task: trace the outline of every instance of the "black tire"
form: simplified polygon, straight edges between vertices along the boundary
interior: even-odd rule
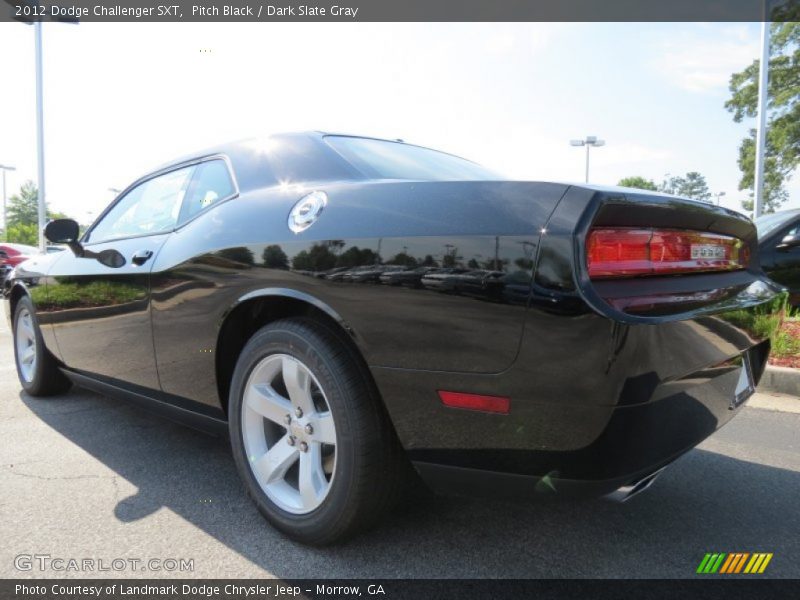
[[[17,303],[14,313],[13,327],[15,362],[20,383],[25,392],[32,396],[49,396],[64,393],[70,389],[71,383],[61,372],[55,359],[45,346],[32,300],[27,296],[23,296]],[[17,341],[20,317],[27,312],[30,316],[35,339],[35,362],[29,379],[24,376],[21,367]]]
[[[375,523],[390,510],[400,495],[409,467],[371,378],[362,361],[334,329],[311,319],[294,318],[277,321],[259,330],[248,342],[239,357],[232,380],[229,403],[229,424],[233,454],[240,475],[250,496],[263,516],[275,527],[289,537],[304,544],[325,545],[341,542]],[[247,460],[242,431],[242,415],[245,387],[251,372],[263,360],[273,354],[289,355],[299,360],[307,366],[324,392],[336,427],[336,461],[329,491],[320,505],[308,514],[296,514],[286,511],[269,498],[257,481]]]

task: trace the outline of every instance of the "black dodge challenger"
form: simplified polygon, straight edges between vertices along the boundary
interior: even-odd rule
[[[21,386],[30,395],[60,394],[74,384],[128,400],[197,428],[229,434],[237,468],[257,507],[273,525],[297,540],[318,545],[338,541],[376,521],[417,477],[437,489],[529,497],[576,494],[629,496],[648,486],[663,468],[733,418],[763,373],[770,346],[747,327],[754,313],[768,310],[779,289],[759,269],[755,226],[745,217],[722,208],[673,197],[585,185],[508,181],[465,159],[402,142],[303,132],[238,143],[172,163],[130,184],[80,238],[75,221],[50,221],[46,237],[72,250],[32,259],[18,266],[4,286]],[[412,285],[387,285],[382,275],[407,271]]]

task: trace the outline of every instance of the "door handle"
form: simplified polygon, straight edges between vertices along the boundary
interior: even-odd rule
[[[152,257],[153,253],[151,250],[140,250],[135,253],[132,257],[132,261],[135,265],[140,266],[146,262]]]

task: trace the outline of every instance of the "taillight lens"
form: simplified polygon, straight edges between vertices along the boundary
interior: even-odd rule
[[[661,275],[733,270],[746,268],[749,261],[749,248],[738,238],[716,234],[689,230],[614,228],[596,228],[590,231],[587,243],[587,263],[590,278],[595,279],[652,275]]]

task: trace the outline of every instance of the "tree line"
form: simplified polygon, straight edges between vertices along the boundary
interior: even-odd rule
[[[18,192],[10,197],[6,210],[6,217],[5,230],[2,237],[5,242],[38,246],[38,189],[32,181],[28,180],[23,184]],[[47,208],[47,220],[63,218],[67,218],[66,214],[51,211]]]

